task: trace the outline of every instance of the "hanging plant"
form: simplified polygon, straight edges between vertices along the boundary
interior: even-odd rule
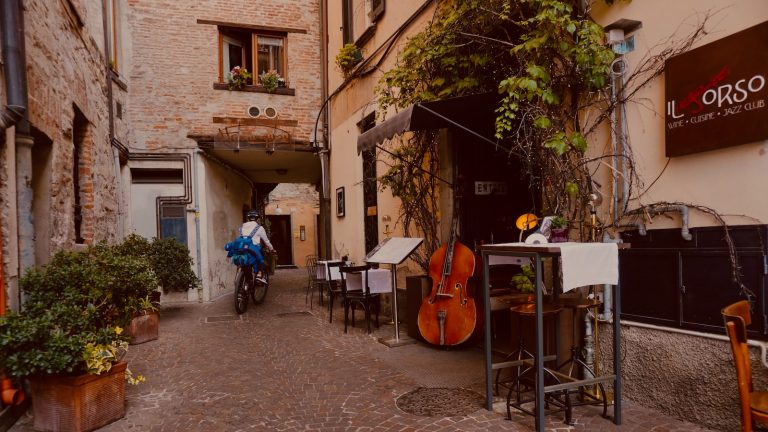
[[[345,77],[349,76],[354,67],[362,61],[362,53],[354,43],[348,43],[341,48],[335,59],[336,64]]]

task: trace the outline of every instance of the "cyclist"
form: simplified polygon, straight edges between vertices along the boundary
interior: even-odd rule
[[[269,239],[263,226],[258,221],[260,215],[257,210],[249,210],[246,215],[247,220],[240,229],[240,235],[243,236],[250,237],[256,245],[263,243],[271,253],[276,253],[276,252]],[[264,259],[258,247],[256,253],[257,263],[254,267],[264,271]],[[263,278],[263,274],[257,274],[257,280],[263,283],[267,281]],[[257,238],[259,240],[253,240]]]

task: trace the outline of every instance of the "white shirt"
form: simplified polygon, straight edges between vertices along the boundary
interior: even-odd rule
[[[248,221],[243,224],[240,230],[241,236],[246,236],[250,235],[254,228],[258,226],[255,233],[253,237],[258,238],[269,248],[267,249],[274,251],[274,248],[271,243],[267,236],[266,232],[263,226],[254,221]],[[255,240],[254,243],[258,243]]]

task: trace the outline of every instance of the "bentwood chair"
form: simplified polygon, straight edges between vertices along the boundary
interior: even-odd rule
[[[307,287],[305,295],[305,304],[308,298],[311,309],[315,290],[315,288],[319,290],[320,301],[322,306],[322,287],[320,286],[320,282],[317,276],[317,258],[315,254],[311,254],[306,256],[305,264],[308,278],[307,283]]]
[[[332,323],[333,313],[333,306],[335,298],[342,298],[343,295],[340,281],[332,279],[333,268],[337,267],[341,268],[343,266],[343,262],[340,261],[336,262],[329,262],[325,264],[326,268],[326,275],[324,283],[328,293],[329,299],[329,322]]]
[[[744,300],[732,304],[722,309],[722,313],[727,333],[729,337],[736,370],[738,384],[741,412],[742,431],[747,432],[752,431],[756,423],[764,425],[768,424],[768,392],[754,390],[753,387],[751,366],[747,338],[746,326],[751,324],[750,302]]]
[[[352,313],[352,325],[354,328],[355,320],[354,313],[358,306],[363,309],[365,317],[367,332],[371,334],[371,316],[374,311],[376,315],[376,327],[379,328],[380,294],[371,294],[370,290],[368,272],[371,268],[370,263],[358,266],[345,266],[340,268],[341,276],[341,286],[343,298],[344,314],[344,331],[346,334],[348,325],[350,308]],[[348,280],[349,274],[358,273],[361,275],[361,290],[349,290]]]

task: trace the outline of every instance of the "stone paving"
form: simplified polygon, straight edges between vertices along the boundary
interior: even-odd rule
[[[484,395],[483,351],[479,349],[439,350],[420,344],[389,348],[377,341],[377,337],[393,335],[393,326],[385,325],[371,335],[367,335],[361,325],[344,334],[342,309],[336,306],[333,323],[329,323],[327,309],[314,305],[312,309],[305,302],[305,270],[278,270],[264,304],[250,307],[248,312],[238,317],[235,313],[231,294],[211,303],[166,305],[161,312],[160,339],[131,347],[127,356],[130,370],[146,376],[148,382],[127,388],[127,412],[124,418],[104,427],[102,431],[477,431],[534,431],[534,418],[515,412],[507,421],[504,403],[495,403],[493,412],[484,409],[481,402],[470,414],[436,417],[408,414],[397,407],[396,398],[422,387],[464,388]],[[701,427],[673,419],[625,400],[623,407],[623,424],[618,426],[600,416],[601,410],[596,407],[574,407],[575,425],[564,425],[562,413],[546,416],[546,431],[707,431]],[[31,432],[31,420],[27,415],[11,428],[12,432]]]

